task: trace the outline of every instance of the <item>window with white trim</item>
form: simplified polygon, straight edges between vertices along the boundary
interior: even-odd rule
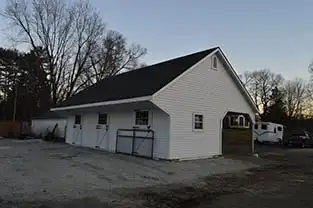
[[[75,115],[75,119],[74,124],[79,125],[81,124],[81,115]]]
[[[106,125],[107,123],[107,114],[105,113],[99,113],[98,116],[98,124],[101,125]]]
[[[139,125],[140,126],[145,125],[149,125],[149,111],[145,110],[143,111],[136,111],[135,114],[135,125]]]
[[[203,130],[203,115],[201,114],[194,114],[193,123],[193,129],[196,130]]]
[[[212,67],[213,69],[217,69],[218,61],[216,56],[213,56],[212,59]]]

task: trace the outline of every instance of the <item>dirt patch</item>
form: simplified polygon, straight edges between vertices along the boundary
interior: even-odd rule
[[[284,207],[313,207],[313,200],[311,196],[311,188],[313,185],[313,163],[311,160],[312,155],[300,154],[290,154],[285,152],[285,154],[267,154],[266,157],[277,162],[262,168],[254,168],[247,171],[241,171],[234,174],[227,174],[211,176],[190,186],[177,185],[141,189],[134,198],[139,200],[143,200],[142,207],[160,207],[164,208],[175,207],[251,207]]]
[[[196,207],[205,201],[207,203],[209,203],[220,197],[236,193],[247,191],[247,185],[252,185],[256,181],[261,184],[266,179],[269,183],[267,173],[271,170],[283,169],[287,167],[280,165],[272,165],[267,167],[261,168],[255,168],[248,171],[242,171],[235,174],[227,174],[211,176],[204,179],[204,180],[194,184],[191,186],[185,186],[177,184],[176,185],[166,186],[152,187],[139,190],[136,194],[131,196],[135,199],[137,198],[141,200],[144,200],[143,207],[165,207],[163,208],[172,207]]]

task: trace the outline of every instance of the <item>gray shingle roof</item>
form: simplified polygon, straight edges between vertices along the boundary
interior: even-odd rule
[[[118,100],[152,95],[170,82],[195,64],[218,48],[218,47],[210,49],[173,59],[149,66],[114,76],[106,78],[95,84],[78,93],[56,107],[61,107],[85,104]]]
[[[48,111],[36,117],[31,118],[34,119],[60,119],[65,118],[61,116],[56,113],[57,112],[52,111]]]

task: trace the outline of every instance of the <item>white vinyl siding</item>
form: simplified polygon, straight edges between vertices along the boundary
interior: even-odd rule
[[[188,159],[203,158],[221,154],[221,136],[222,120],[227,111],[247,113],[254,119],[254,114],[253,110],[233,79],[226,70],[224,65],[220,60],[219,54],[217,62],[218,70],[208,70],[212,60],[211,55],[207,57],[193,68],[182,75],[156,94],[153,98],[154,103],[170,115],[170,158],[174,159],[178,158],[183,159]],[[195,112],[201,112],[203,115],[203,124],[204,128],[201,134],[192,130],[192,114]]]
[[[87,111],[82,110],[82,144],[76,144],[88,147],[95,148],[95,144],[98,144],[98,148],[109,151],[115,152],[116,144],[116,134],[118,129],[132,129],[135,125],[135,110],[142,109],[149,109],[149,125],[151,125],[151,129],[155,131],[154,156],[158,158],[168,159],[169,155],[169,116],[164,112],[153,105],[154,104],[148,103],[150,104],[125,104],[117,106],[110,106],[102,107],[101,111],[107,113],[108,125],[108,130],[105,134],[105,129],[96,129],[98,122],[98,113],[101,110],[94,108]],[[72,128],[68,128],[66,142],[71,144],[75,130],[70,126]],[[74,116],[68,116],[69,123],[74,123]],[[147,128],[147,126],[141,126],[138,128]],[[101,143],[99,141],[102,139]]]

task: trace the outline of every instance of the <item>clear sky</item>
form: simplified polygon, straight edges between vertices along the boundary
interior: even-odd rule
[[[287,79],[297,76],[308,78],[308,66],[313,59],[313,1],[307,0],[265,0],[261,1],[245,0],[89,0],[98,9],[110,29],[117,30],[126,36],[130,42],[138,43],[147,48],[148,53],[143,60],[148,64],[153,63],[216,46],[220,46],[223,50],[238,73],[248,70],[267,68],[278,73],[282,73]],[[4,46],[6,41],[0,38],[0,46]],[[1,8],[5,4],[5,0],[0,0]],[[0,19],[0,26],[5,24]]]

